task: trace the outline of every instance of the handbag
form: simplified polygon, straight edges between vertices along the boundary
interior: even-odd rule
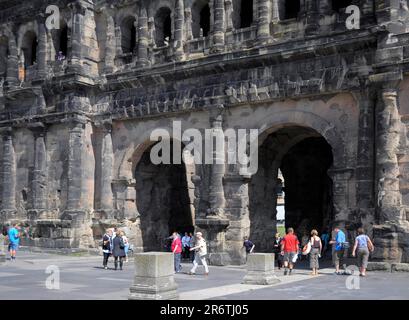
[[[368,241],[369,239],[370,241],[369,237],[368,237],[367,242],[367,246],[369,251],[371,252],[375,251],[373,250],[375,249],[373,244],[371,243],[373,242]]]
[[[298,258],[298,254],[296,253],[293,258],[292,261],[292,263],[296,263],[296,262]]]
[[[302,252],[303,255],[308,255],[310,253],[311,249],[311,244],[309,240],[308,243],[303,247]]]

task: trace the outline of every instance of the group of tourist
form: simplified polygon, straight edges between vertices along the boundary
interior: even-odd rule
[[[300,256],[309,254],[311,273],[314,276],[318,275],[319,265],[319,260],[328,249],[330,244],[332,247],[332,258],[335,268],[335,275],[343,274],[342,269],[345,250],[349,248],[345,233],[338,226],[334,226],[331,239],[328,232],[324,232],[320,238],[317,230],[312,230],[307,238],[303,238],[301,244],[295,233],[293,228],[288,228],[285,236],[281,237],[279,233],[276,233],[273,243],[273,249],[279,270],[284,266],[284,275],[291,275],[295,264]],[[360,276],[365,277],[370,253],[374,251],[374,246],[371,240],[365,233],[362,227],[357,230],[358,235],[355,240],[352,252],[352,256],[357,258],[359,268]],[[254,253],[255,245],[245,236],[243,246],[248,254]]]
[[[115,228],[111,228],[106,230],[106,232],[103,237],[102,242],[103,261],[103,265],[104,269],[108,269],[108,261],[110,256],[114,256],[114,266],[115,270],[118,270],[118,262],[119,264],[119,269],[123,271],[123,263],[128,261],[129,242],[125,234],[122,230]]]
[[[191,260],[193,264],[193,266],[189,273],[191,275],[196,274],[196,270],[199,264],[203,265],[205,269],[205,275],[209,275],[209,270],[206,259],[207,255],[207,244],[201,232],[197,232],[194,238],[192,234],[185,233],[185,235],[183,238],[176,232],[174,232],[171,237],[172,239],[171,250],[174,255],[174,263],[175,273],[178,273],[182,271],[181,260],[183,253],[184,257]]]

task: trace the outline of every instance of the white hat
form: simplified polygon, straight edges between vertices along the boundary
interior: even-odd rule
[[[196,235],[198,235],[202,236],[202,233],[201,232],[197,232]]]

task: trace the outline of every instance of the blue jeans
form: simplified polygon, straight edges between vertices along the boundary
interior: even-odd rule
[[[181,263],[181,253],[174,253],[174,264],[175,272],[180,272],[182,268]]]

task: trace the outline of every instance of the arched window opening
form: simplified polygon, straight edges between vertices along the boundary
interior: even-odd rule
[[[134,17],[129,17],[127,20],[126,18],[122,24],[121,31],[122,40],[121,38],[121,42],[122,48],[123,53],[133,53],[136,47],[136,28],[135,24],[136,20]]]
[[[36,34],[32,31],[28,31],[24,36],[21,49],[22,49],[24,56],[24,63],[25,67],[31,66],[35,64],[37,61],[37,50],[38,42]]]
[[[167,45],[168,43],[172,38],[172,26],[171,11],[168,7],[163,7],[158,10],[158,11],[155,17],[156,43],[157,46],[159,47]]]
[[[297,18],[300,11],[300,0],[286,0],[285,3],[285,19],[292,19]]]
[[[240,28],[246,28],[250,27],[253,22],[253,0],[242,0],[241,2],[240,15]]]
[[[352,0],[332,0],[332,9],[337,12],[340,12],[342,8],[343,9],[344,9],[349,6],[352,5]]]
[[[64,24],[59,24],[62,26],[57,35],[56,36],[55,43],[56,41],[55,50],[55,60],[58,61],[62,61],[66,59],[68,52],[68,27]]]
[[[211,15],[210,8],[208,0],[197,0],[194,4],[192,8],[192,32],[194,38],[198,38],[202,36],[205,37],[209,35],[210,29],[210,19]]]

